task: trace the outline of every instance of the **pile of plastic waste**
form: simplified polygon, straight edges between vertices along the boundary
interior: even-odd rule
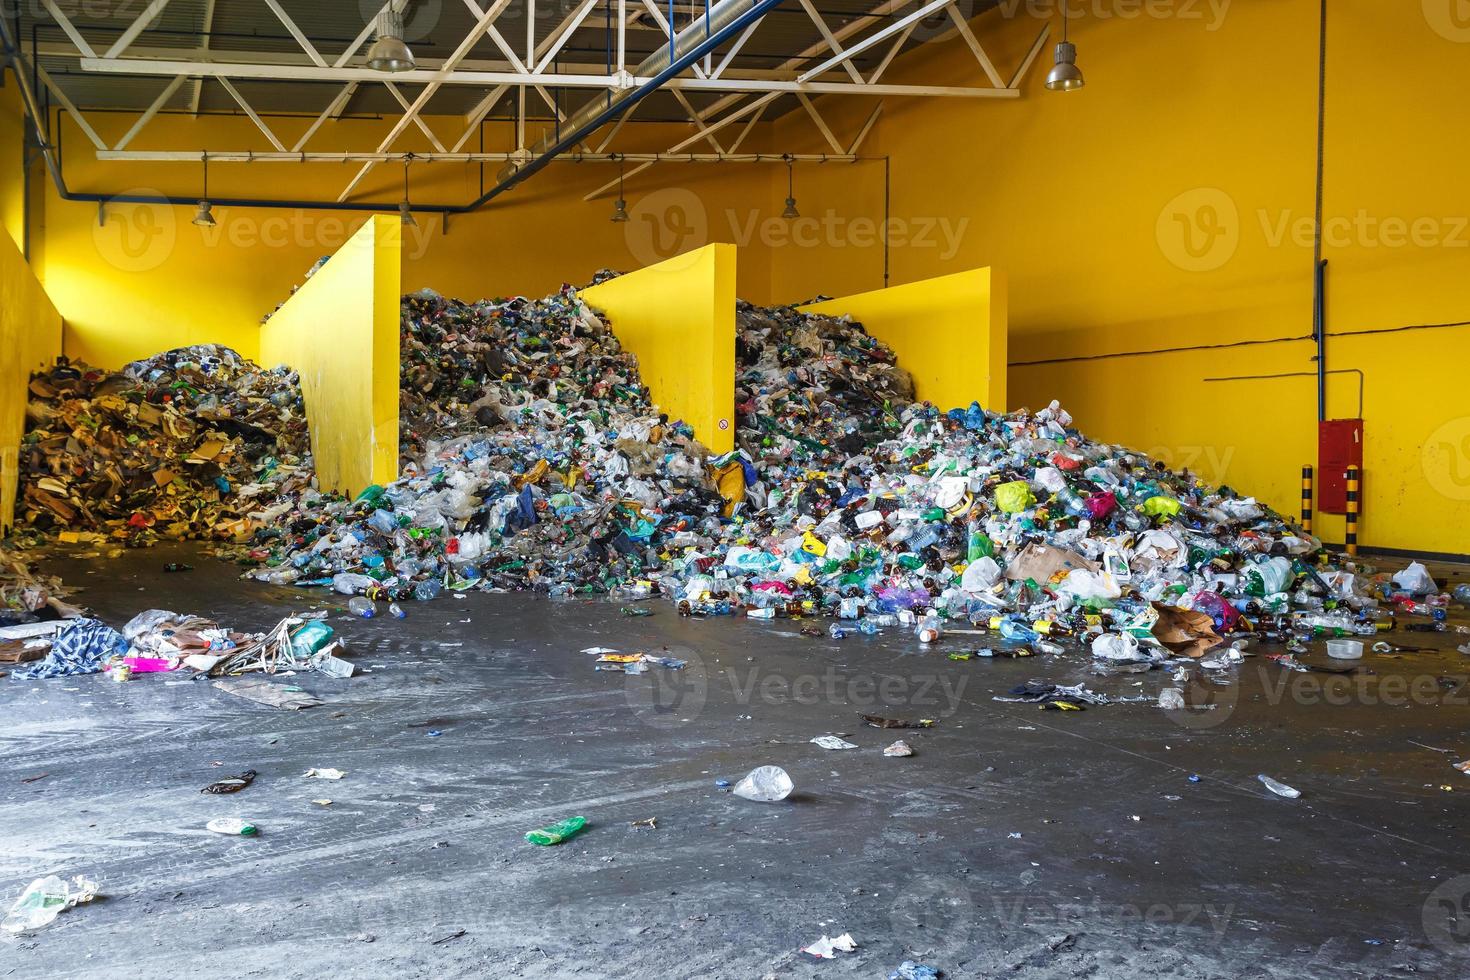
[[[249,574],[267,582],[328,585],[344,594],[429,599],[446,587],[530,588],[562,595],[575,591],[604,593],[630,582],[645,596],[666,554],[694,541],[687,529],[717,513],[723,502],[711,485],[703,450],[687,426],[666,421],[653,410],[633,357],[624,353],[606,322],[566,289],[546,299],[461,304],[426,291],[404,298],[402,340],[404,446],[412,447],[405,477],[390,485],[369,487],[353,502],[305,491],[264,511],[271,525],[258,533],[246,557],[265,563]]]
[[[657,416],[631,357],[622,352],[608,326],[567,289],[546,300],[463,304],[425,292],[405,299],[403,424],[418,442],[408,477],[345,502],[308,493],[277,503],[271,526],[252,543],[253,577],[270,582],[321,585],[372,599],[433,598],[446,588],[528,588],[550,593],[611,593],[627,601],[662,593],[686,615],[832,616],[832,636],[905,627],[930,644],[957,627],[989,635],[981,655],[1024,644],[1028,652],[1060,653],[1060,642],[1086,643],[1097,660],[1126,670],[1174,658],[1229,660],[1241,651],[1218,652],[1233,633],[1249,631],[1285,641],[1377,631],[1387,602],[1408,590],[1330,560],[1319,543],[1257,501],[1120,447],[1088,440],[1059,405],[1001,415],[972,406],[945,412],[917,401],[892,352],[851,321],[741,304],[738,311],[737,451],[711,459],[683,425]],[[1398,611],[1429,614],[1412,600]]]
[[[128,365],[117,374],[61,359],[50,370],[33,375],[20,458],[21,489],[18,518],[44,532],[99,532],[128,545],[147,545],[160,538],[241,538],[254,527],[246,516],[263,499],[308,483],[311,477],[308,431],[297,375],[283,368],[264,370],[226,347],[207,345],[172,350]]]
[[[514,299],[467,303],[424,290],[402,298],[400,336],[400,453],[405,467],[417,467],[432,443],[499,428],[534,423],[537,402],[589,412],[589,422],[605,428],[612,413],[649,414],[647,393],[639,381],[635,358],[623,352],[612,332],[578,300],[570,288],[541,300]]]

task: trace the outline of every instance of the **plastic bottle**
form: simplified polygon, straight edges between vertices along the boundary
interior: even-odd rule
[[[1470,584],[1460,584],[1454,589],[1453,598],[1457,601],[1464,604],[1470,604]]]
[[[398,603],[393,602],[388,605],[388,611],[393,618],[400,619],[406,618],[406,613]]]
[[[999,632],[1005,639],[1022,642],[1032,642],[1038,639],[1039,635],[1029,627],[1010,619],[1001,619],[999,626]]]
[[[865,619],[858,622],[857,627],[858,631],[864,635],[878,635],[880,631],[878,625],[870,619]]]
[[[931,614],[923,617],[919,622],[916,628],[915,633],[920,642],[925,644],[937,642],[943,634],[942,625],[938,617]]]
[[[849,632],[835,622],[829,628],[829,635],[832,639],[839,640],[846,638]]]
[[[348,611],[353,615],[363,618],[373,618],[376,612],[375,604],[371,600],[361,596],[353,596],[348,603]]]
[[[429,601],[441,594],[443,586],[437,578],[429,578],[417,583],[414,588],[414,598],[420,601]]]
[[[257,828],[253,823],[239,818],[216,818],[209,821],[206,826],[208,830],[219,834],[235,836],[253,836],[257,834]]]

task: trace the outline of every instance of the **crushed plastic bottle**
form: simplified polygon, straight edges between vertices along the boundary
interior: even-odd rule
[[[736,795],[755,802],[778,802],[786,799],[794,789],[794,785],[786,770],[776,766],[762,766],[753,770],[737,783],[732,791]]]
[[[0,930],[12,934],[35,931],[51,923],[62,911],[92,900],[99,891],[96,881],[84,876],[77,876],[68,881],[52,875],[34,881],[28,886],[0,924]]]
[[[350,614],[362,618],[373,618],[376,613],[376,604],[371,600],[362,596],[354,596],[348,603],[348,610]]]
[[[237,818],[217,818],[209,820],[206,826],[208,830],[217,834],[235,836],[255,836],[258,832],[256,825],[252,822]]]
[[[1300,791],[1277,780],[1265,774],[1259,774],[1257,778],[1267,789],[1276,795],[1286,798],[1295,799],[1301,796]]]
[[[406,613],[400,605],[396,602],[391,602],[388,607],[388,611],[393,618],[400,619],[406,618]]]

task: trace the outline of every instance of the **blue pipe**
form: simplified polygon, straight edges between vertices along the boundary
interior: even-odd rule
[[[473,211],[500,194],[541,170],[560,154],[574,147],[590,134],[610,122],[619,114],[659,89],[667,82],[751,23],[782,4],[786,0],[756,0],[751,8],[651,78],[647,83],[634,89],[625,99],[608,104],[599,115],[562,138],[540,156],[529,162],[510,176],[503,179],[470,204],[463,206],[462,212]]]
[[[410,205],[413,212],[458,215],[474,212],[495,197],[543,169],[559,155],[580,143],[586,136],[612,121],[615,116],[648,96],[739,31],[782,4],[786,0],[755,0],[751,9],[699,44],[683,57],[672,61],[666,68],[635,89],[624,99],[614,102],[609,94],[607,107],[596,117],[565,136],[541,155],[466,205]],[[199,199],[162,195],[110,194],[71,191],[66,185],[60,162],[43,152],[59,196],[62,200],[103,204],[112,203],[153,204],[193,207]],[[226,206],[366,212],[397,212],[400,203],[323,202],[304,200],[239,198],[211,198],[211,204]],[[20,52],[12,43],[7,25],[0,21],[0,37],[8,54],[14,57]]]

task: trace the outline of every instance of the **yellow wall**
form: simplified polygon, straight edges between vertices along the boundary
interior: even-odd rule
[[[179,345],[215,340],[254,358],[259,318],[285,299],[318,257],[336,251],[366,221],[366,213],[289,208],[263,209],[216,206],[216,229],[192,226],[193,208],[111,204],[100,227],[95,204],[61,201],[52,187],[46,201],[43,281],[67,320],[67,353],[108,368]],[[618,174],[614,163],[559,163],[471,215],[451,217],[447,235],[439,215],[420,215],[418,228],[406,229],[403,242],[405,291],[428,287],[459,298],[548,295],[566,282],[585,283],[601,268],[634,270],[715,240],[723,224],[702,219],[765,198],[765,172],[742,167],[667,163],[628,180],[626,190],[632,222],[610,222],[614,193],[586,203],[582,196]],[[67,183],[73,192],[172,194],[192,199],[202,191],[200,164],[98,163],[85,136],[64,116],[61,128]],[[210,165],[209,192],[215,197],[334,200],[356,171],[356,165],[313,163],[215,164]],[[269,144],[247,119],[174,114],[155,117],[128,148],[140,150],[189,147],[269,149]],[[411,199],[420,203],[465,203],[477,197],[481,186],[478,164],[420,164],[411,170]],[[329,150],[376,142],[387,124],[381,120],[345,119],[323,125],[309,146]],[[352,199],[396,203],[402,196],[403,167],[385,164],[370,172]],[[688,126],[653,124],[649,128],[625,127],[629,148],[665,148],[688,134]],[[740,268],[742,294],[763,295],[770,279],[763,255],[753,254]],[[104,140],[115,143],[130,123],[124,113],[88,116]],[[301,117],[270,117],[267,122],[288,146],[312,121]],[[510,127],[502,121],[485,124],[486,150],[506,150]],[[452,144],[464,127],[460,117],[430,117],[427,123]],[[411,131],[399,148],[420,151],[430,149],[420,134]],[[493,181],[495,164],[485,165],[485,180]]]
[[[804,310],[832,315],[850,314],[864,325],[869,333],[893,349],[914,380],[916,397],[946,410],[979,401],[984,408],[1005,411],[1006,403],[1008,335],[1005,276],[990,269],[977,269],[804,306]]]
[[[890,100],[862,152],[892,157],[892,218],[917,241],[892,248],[892,279],[899,283],[982,265],[1006,271],[1010,289],[1011,405],[1038,407],[1058,397],[1088,434],[1143,449],[1296,513],[1301,464],[1316,462],[1316,402],[1313,378],[1207,383],[1204,377],[1314,371],[1312,343],[1280,343],[1135,357],[1121,353],[1309,335],[1311,329],[1312,241],[1296,237],[1313,215],[1318,33],[1316,0],[1239,0],[1230,4],[1072,4],[1087,14],[1070,22],[1087,88],[1067,95],[1043,90],[1047,49],[1014,101]],[[1325,191],[1328,327],[1337,332],[1470,320],[1470,184],[1463,179],[1470,129],[1452,125],[1470,96],[1470,37],[1434,4],[1334,0],[1330,10]],[[1470,327],[1331,339],[1327,366],[1365,370],[1365,504],[1359,540],[1369,546],[1470,554],[1470,418],[1462,394]],[[869,288],[883,273],[882,249],[833,232],[838,247],[785,246],[771,250],[772,292],[778,301]],[[802,215],[842,222],[882,213],[881,183],[837,166],[796,166],[796,193]],[[1057,4],[1022,2],[977,17],[973,26],[1003,76],[1015,69],[1042,23],[1027,10],[1049,11],[1055,29]],[[894,65],[887,80],[984,85],[969,49],[950,40]],[[872,101],[820,99],[818,106],[840,138],[857,131]],[[772,146],[795,152],[821,148],[804,113],[778,123]],[[1357,412],[1357,379],[1335,374],[1329,384],[1329,417],[1349,417]],[[1342,518],[1319,514],[1318,531],[1341,542]],[[947,221],[958,247],[917,233]],[[772,208],[786,195],[783,173],[767,189]]]
[[[0,525],[9,529],[13,519],[18,479],[18,451],[23,433],[30,372],[53,361],[60,352],[62,321],[15,244],[8,236],[0,235]]]
[[[13,73],[8,71],[0,71],[0,225],[18,248],[22,247],[24,235],[24,189],[23,172],[24,150],[24,117],[19,88]]]
[[[401,226],[398,217],[377,216],[363,226],[259,331],[260,358],[267,364],[286,364],[300,372],[319,487],[356,494],[372,483],[389,483],[397,477],[399,434],[399,338]]]
[[[727,244],[714,244],[582,291],[579,295],[591,306],[607,314],[622,345],[638,357],[641,376],[658,406],[673,420],[683,419],[692,426],[698,439],[718,455],[733,449],[734,371],[736,285],[735,248]]]

